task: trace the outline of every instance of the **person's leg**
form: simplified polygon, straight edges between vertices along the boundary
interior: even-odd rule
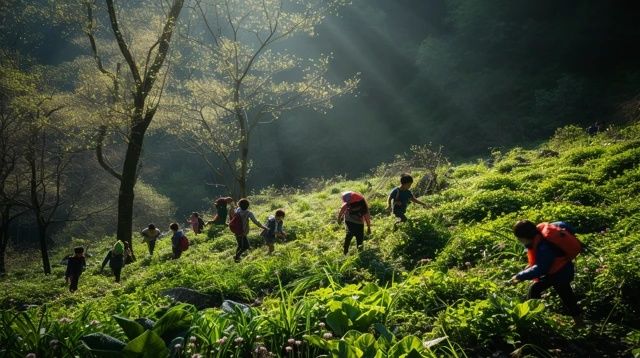
[[[358,252],[363,250],[364,232],[364,224],[357,224],[357,228],[353,228],[355,229],[355,235]]]
[[[155,240],[152,240],[148,242],[149,256],[153,255],[154,250],[156,242]]]
[[[241,255],[249,248],[249,244],[248,240],[246,236],[236,236],[237,246],[236,254],[234,258],[236,261],[240,260]]]
[[[113,268],[113,270],[115,277],[115,282],[118,283],[120,282],[121,270],[123,269],[120,267],[116,268]]]
[[[79,275],[72,275],[70,279],[70,285],[69,290],[70,292],[74,292],[78,289]]]
[[[556,291],[568,312],[574,319],[578,325],[579,324],[582,323],[581,310],[577,303],[577,298],[576,298],[570,283],[568,280],[563,282],[555,282],[553,285],[555,291]]]
[[[346,222],[346,233],[343,246],[343,251],[344,255],[348,254],[348,253],[352,238],[355,236],[353,226],[354,224],[350,222]]]
[[[176,259],[180,258],[182,251],[181,252],[180,248],[172,248],[173,252],[173,259]]]
[[[543,281],[539,281],[530,286],[527,297],[527,299],[540,299],[541,297],[542,292],[551,287],[551,283],[549,281],[545,280]]]

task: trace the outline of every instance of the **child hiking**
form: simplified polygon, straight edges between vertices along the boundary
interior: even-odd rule
[[[172,248],[172,259],[177,259],[181,257],[182,252],[188,249],[189,242],[182,230],[179,230],[179,225],[176,223],[172,223],[169,228],[173,233],[171,240]]]
[[[416,198],[410,190],[409,190],[413,183],[413,179],[411,175],[405,173],[401,175],[400,180],[401,185],[393,189],[389,195],[387,210],[397,218],[397,222],[404,222],[408,219],[405,214],[410,201],[426,207],[427,205]]]
[[[121,277],[121,272],[123,267],[125,263],[125,259],[126,249],[125,244],[122,240],[117,240],[113,247],[108,252],[102,263],[100,271],[102,272],[107,263],[108,263],[115,277],[115,282],[119,284]]]
[[[191,225],[193,231],[195,235],[202,233],[204,229],[205,224],[203,220],[197,212],[193,212],[188,220]]]
[[[269,230],[263,230],[261,236],[263,236],[268,247],[268,254],[271,255],[274,250],[274,244],[277,238],[282,238],[286,237],[286,234],[283,230],[283,222],[285,215],[284,209],[277,209],[274,215],[269,216],[266,222],[266,226]]]
[[[161,233],[159,229],[156,228],[154,224],[149,224],[147,228],[146,228],[141,231],[141,235],[143,236],[143,243],[147,243],[148,247],[149,255],[152,256],[155,248],[156,240],[160,237]]]
[[[582,314],[571,286],[575,271],[572,259],[578,255],[582,248],[580,241],[574,236],[570,227],[562,222],[535,224],[527,220],[516,222],[513,231],[514,235],[527,249],[528,267],[512,277],[511,281],[515,283],[527,280],[534,280],[533,285],[529,289],[527,299],[540,299],[542,292],[551,287],[556,291],[568,312],[573,318],[577,326],[583,325]]]
[[[227,225],[228,210],[229,211],[228,205],[231,204],[231,208],[233,208],[233,199],[230,197],[220,197],[214,202],[214,206],[216,211],[216,214],[212,221],[209,222],[215,225]]]
[[[349,247],[354,236],[356,239],[356,245],[359,251],[363,250],[364,232],[364,225],[366,222],[367,228],[367,234],[371,235],[371,225],[369,209],[365,199],[363,195],[356,192],[348,191],[341,194],[343,203],[338,214],[338,222],[342,222],[344,220],[346,231],[343,247],[343,253],[348,255]]]
[[[243,253],[250,248],[249,242],[247,237],[249,232],[249,219],[257,226],[260,227],[264,230],[268,230],[268,228],[257,221],[253,213],[248,210],[250,203],[245,197],[238,202],[239,207],[234,212],[234,214],[229,223],[230,230],[234,233],[237,243],[237,248],[236,253],[234,256],[234,261],[239,263],[242,253]]]
[[[86,266],[84,255],[84,247],[74,247],[74,255],[68,258],[66,271],[65,274],[65,281],[69,286],[69,292],[75,292],[78,288],[79,278],[81,274]]]

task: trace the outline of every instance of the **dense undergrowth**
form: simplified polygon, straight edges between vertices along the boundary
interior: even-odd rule
[[[192,236],[192,247],[178,260],[170,260],[169,239],[160,240],[154,257],[147,257],[142,242],[135,242],[139,260],[125,267],[122,284],[114,284],[110,276],[98,272],[100,261],[111,240],[74,239],[73,244],[89,244],[88,268],[82,276],[78,293],[67,293],[61,264],[48,276],[39,275],[37,258],[30,254],[10,253],[9,275],[0,281],[0,352],[6,357],[22,357],[32,352],[38,357],[69,356],[158,356],[189,357],[206,356],[307,357],[325,355],[340,357],[541,356],[640,356],[640,124],[587,137],[578,127],[561,128],[549,142],[532,150],[516,148],[506,152],[493,151],[490,159],[439,169],[438,191],[420,198],[431,205],[426,209],[412,206],[409,210],[410,221],[394,230],[392,218],[384,214],[386,195],[398,180],[394,175],[351,180],[318,180],[310,190],[270,189],[251,197],[253,211],[262,219],[279,207],[285,208],[289,240],[277,244],[275,256],[267,256],[257,229],[253,229],[250,253],[239,264],[232,261],[236,241],[227,230]],[[589,250],[577,259],[574,286],[588,323],[578,330],[564,313],[556,294],[539,301],[524,301],[528,284],[508,285],[507,280],[527,263],[522,248],[510,235],[511,225],[521,217],[536,221],[566,220],[576,228]],[[342,255],[343,228],[334,221],[341,191],[357,190],[369,197],[375,227],[362,252]],[[213,296],[218,307],[198,311],[194,306],[173,302],[160,294],[163,289],[185,286]],[[411,172],[419,178],[420,167]]]

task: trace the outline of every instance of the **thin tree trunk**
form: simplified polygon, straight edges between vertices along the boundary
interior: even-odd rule
[[[137,172],[140,159],[146,131],[153,117],[153,112],[144,119],[140,118],[136,121],[138,125],[133,126],[125,156],[123,167],[118,200],[118,217],[117,238],[122,241],[128,243],[132,254],[132,257],[135,261],[135,256],[132,243],[133,207],[135,194],[134,190],[137,180]]]
[[[47,230],[47,225],[43,223],[41,218],[38,218],[38,228],[41,254],[42,258],[43,266],[44,273],[47,275],[51,273],[51,267],[48,253],[47,240],[46,232]]]
[[[6,274],[6,263],[5,265],[6,249],[9,238],[8,231],[9,221],[8,219],[10,214],[8,208],[4,208],[2,215],[2,221],[0,225],[0,276]]]

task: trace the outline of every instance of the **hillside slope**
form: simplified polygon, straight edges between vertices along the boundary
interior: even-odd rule
[[[342,357],[492,356],[623,356],[640,353],[640,174],[640,124],[587,137],[580,128],[565,127],[541,147],[531,150],[516,148],[479,162],[439,168],[438,191],[420,198],[431,205],[426,209],[411,205],[407,214],[411,220],[394,230],[393,219],[385,214],[386,195],[397,182],[396,173],[350,181],[318,180],[310,190],[272,189],[251,197],[252,209],[261,221],[279,207],[288,212],[284,223],[290,239],[276,244],[276,253],[269,257],[256,228],[252,228],[252,250],[239,264],[232,261],[236,241],[228,231],[191,236],[192,246],[179,260],[170,260],[170,243],[166,238],[159,241],[155,257],[144,257],[145,247],[138,241],[135,248],[141,259],[124,268],[122,284],[114,284],[108,274],[98,272],[100,262],[110,238],[89,244],[94,255],[75,295],[67,292],[62,279],[64,268],[58,265],[50,277],[41,277],[32,254],[10,258],[10,274],[1,281],[0,351],[16,357],[34,352],[38,357],[88,355],[87,345],[94,348],[94,356],[113,356],[127,351],[127,356],[143,356],[141,352],[158,356],[314,356],[325,354]],[[510,285],[507,280],[526,265],[526,254],[510,233],[514,221],[525,218],[536,222],[563,220],[573,225],[590,250],[577,258],[574,288],[585,311],[588,326],[578,330],[565,315],[555,293],[539,301],[524,301],[528,284]],[[341,254],[344,229],[335,221],[341,191],[356,190],[368,197],[373,217],[373,230],[362,253]],[[226,302],[221,308],[198,310],[193,306],[174,303],[160,292],[182,286],[208,295],[208,304],[218,306],[228,299],[248,306]],[[89,243],[89,237],[74,243]],[[411,171],[419,179],[419,168]]]

